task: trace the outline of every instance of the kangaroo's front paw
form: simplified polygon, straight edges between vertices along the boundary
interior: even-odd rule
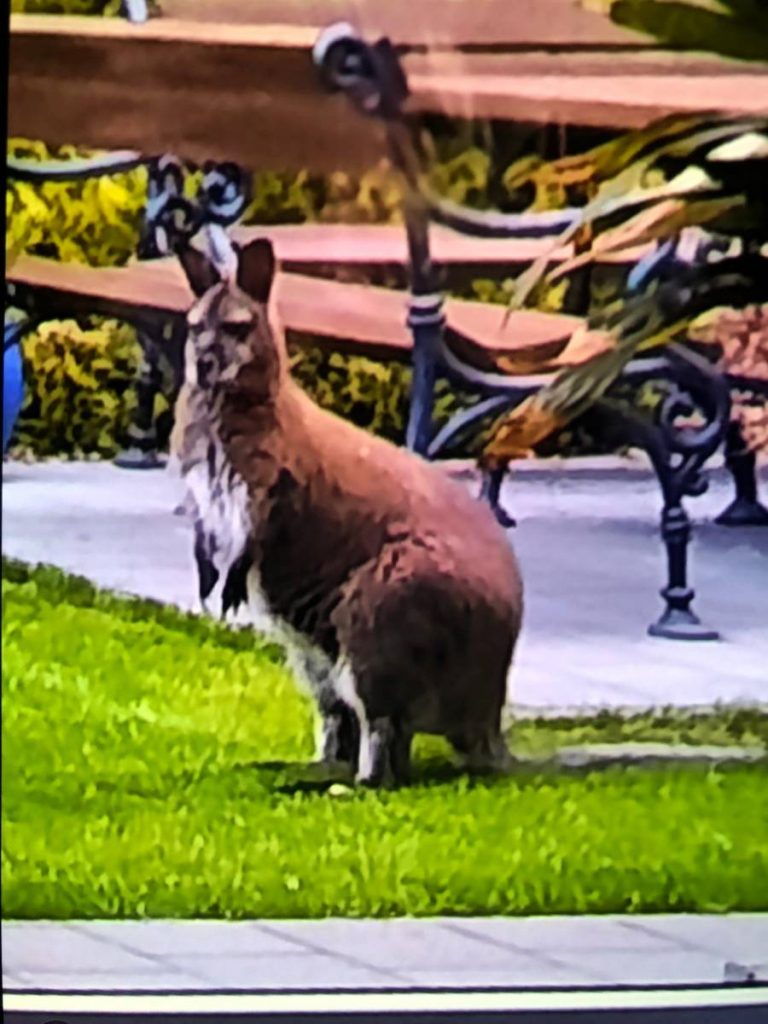
[[[323,715],[317,747],[317,761],[326,765],[345,764],[357,768],[360,745],[360,727],[355,712],[340,701],[332,710]]]
[[[381,718],[372,722],[369,729],[364,728],[360,730],[360,750],[355,781],[361,785],[367,785],[376,789],[396,785],[403,782],[407,782],[410,768],[408,754],[403,759],[403,753],[400,749],[400,737],[389,718]]]

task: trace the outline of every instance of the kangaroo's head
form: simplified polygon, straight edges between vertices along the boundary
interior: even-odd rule
[[[213,390],[235,380],[243,367],[255,363],[265,372],[280,363],[269,321],[267,309],[275,274],[276,261],[271,241],[259,238],[241,248],[233,245],[228,253],[229,259],[215,264],[208,256],[189,245],[178,255],[196,300],[186,317],[188,327],[185,364],[185,375],[188,384],[207,390]]]

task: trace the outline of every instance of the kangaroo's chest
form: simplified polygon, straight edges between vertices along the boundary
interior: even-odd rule
[[[245,551],[252,528],[247,488],[244,482],[225,464],[215,466],[213,459],[194,465],[186,475],[185,479],[194,499],[198,523],[202,527],[207,543],[207,553],[213,564],[220,573],[224,574]]]
[[[201,457],[187,463],[184,478],[194,500],[196,519],[195,527],[198,570],[202,558],[212,567],[215,580],[204,601],[205,607],[215,614],[226,606],[226,587],[235,578],[238,619],[285,645],[289,657],[289,662],[298,680],[317,697],[331,685],[332,666],[328,658],[303,631],[293,628],[282,613],[279,604],[264,586],[259,566],[251,561],[254,524],[253,510],[246,484],[230,465],[223,452],[212,443]]]
[[[226,595],[232,591],[233,582],[240,590],[235,603],[245,601],[245,562],[253,529],[248,489],[244,481],[233,469],[215,438],[200,436],[192,451],[187,451],[182,470],[185,484],[192,499],[194,520],[195,556],[199,577],[200,595],[204,608],[214,614],[223,614],[227,604]]]

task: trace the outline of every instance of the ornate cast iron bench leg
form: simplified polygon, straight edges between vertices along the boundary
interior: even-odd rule
[[[621,421],[632,442],[647,452],[658,478],[662,492],[661,533],[667,556],[667,583],[660,593],[666,604],[661,617],[647,629],[651,636],[687,640],[719,640],[719,632],[704,625],[691,608],[695,592],[688,582],[688,547],[691,535],[691,522],[683,504],[684,496],[696,497],[704,493],[708,483],[702,471],[705,464],[723,442],[730,416],[730,395],[727,383],[704,359],[678,346],[670,346],[667,377],[671,384],[670,391],[660,406],[656,423],[607,399],[599,403],[595,414],[605,414],[606,430]],[[704,420],[703,426],[679,425],[679,418],[688,418],[697,411]]]
[[[128,429],[127,446],[114,460],[116,466],[126,469],[152,469],[160,467],[162,463],[158,451],[158,440],[154,420],[155,400],[161,389],[162,383],[162,372],[160,366],[159,340],[154,337],[155,333],[162,333],[162,329],[152,329],[144,326],[137,329],[142,349],[142,360],[136,384],[137,405],[133,421]]]
[[[429,246],[429,210],[419,193],[418,179],[422,169],[420,156],[404,117],[402,107],[408,95],[408,86],[394,50],[386,38],[369,46],[348,23],[337,23],[321,33],[314,48],[313,57],[329,88],[342,91],[362,115],[379,119],[384,124],[390,159],[401,176],[404,192],[403,207],[408,241],[411,287],[408,321],[414,340],[412,389],[405,445],[425,456],[433,434],[432,414],[435,382],[444,320],[437,273],[432,263]]]
[[[505,510],[500,501],[500,493],[507,467],[501,467],[483,472],[481,485],[480,498],[487,501],[501,526],[507,529],[515,527],[518,522]]]
[[[734,481],[736,493],[733,502],[714,520],[718,525],[729,526],[768,526],[768,510],[759,502],[757,491],[756,456],[746,446],[738,423],[732,422],[727,429],[725,449],[726,465]]]
[[[428,232],[428,214],[420,205],[407,202],[405,212],[411,271],[411,293],[407,323],[413,335],[412,381],[408,422],[406,432],[406,446],[421,455],[426,455],[433,433],[433,416],[434,392],[444,325],[443,298],[438,287],[437,275],[431,260]]]
[[[675,504],[665,504],[661,518],[661,535],[666,548],[668,568],[668,582],[661,592],[667,606],[659,620],[649,626],[648,633],[652,636],[674,639],[699,640],[719,640],[719,632],[705,626],[690,608],[695,593],[687,581],[687,554],[691,533],[690,519],[679,497]]]

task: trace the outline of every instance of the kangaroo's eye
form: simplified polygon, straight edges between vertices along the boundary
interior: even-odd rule
[[[227,322],[223,326],[224,331],[228,336],[232,338],[237,342],[245,342],[250,334],[253,327],[252,322],[243,321]]]

